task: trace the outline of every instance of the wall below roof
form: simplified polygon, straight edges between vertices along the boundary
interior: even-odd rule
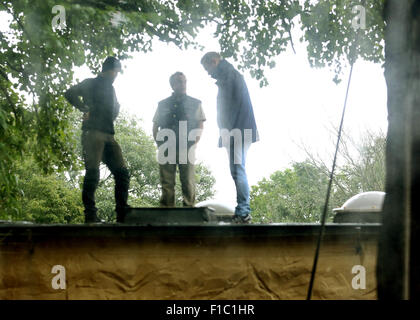
[[[310,277],[319,227],[314,225],[240,226],[208,226],[150,227],[109,225],[104,227],[79,225],[67,226],[30,226],[0,225],[0,299],[305,299]],[[312,299],[376,299],[376,265],[378,225],[344,226],[328,225],[322,244]],[[352,284],[353,278],[358,275],[351,272],[354,265],[362,265],[366,271],[366,289],[353,289]],[[53,289],[52,280],[57,275],[51,272],[54,265],[65,266],[66,289]]]

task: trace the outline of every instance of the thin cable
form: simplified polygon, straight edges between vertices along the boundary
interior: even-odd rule
[[[334,173],[336,165],[337,155],[338,153],[344,119],[347,103],[348,94],[350,85],[353,68],[354,63],[351,63],[350,73],[349,75],[345,98],[342,114],[340,125],[338,133],[338,137],[336,147],[332,168],[330,175],[326,198],[321,221],[321,226],[317,244],[313,266],[311,276],[310,282],[307,295],[307,300],[311,300],[312,291],[313,287],[319,254],[321,242],[323,237],[325,227],[325,223],[329,201],[331,190]]]

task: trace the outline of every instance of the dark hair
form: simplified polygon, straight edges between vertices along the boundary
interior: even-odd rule
[[[110,56],[108,57],[107,57],[102,66],[102,72],[105,72],[110,70],[114,70],[116,69],[121,70],[121,65],[120,61],[117,58]]]
[[[184,76],[185,78],[185,75],[181,72],[177,71],[179,72],[176,72],[170,76],[169,81],[172,88],[173,86],[173,84],[175,80],[175,77],[180,76]]]
[[[221,57],[219,53],[215,52],[208,52],[202,57],[201,62],[201,64],[207,63],[206,64],[210,63],[213,59],[221,59]]]

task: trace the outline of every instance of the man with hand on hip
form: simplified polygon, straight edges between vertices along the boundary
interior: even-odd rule
[[[114,90],[113,83],[121,69],[121,62],[114,57],[108,57],[104,62],[102,66],[102,72],[95,78],[90,78],[85,80],[66,91],[65,97],[71,104],[84,113],[84,119],[82,127],[82,143],[85,166],[86,171],[83,184],[82,197],[84,206],[85,222],[87,223],[104,222],[97,217],[97,209],[95,203],[95,194],[99,181],[99,167],[101,160],[105,163],[113,175],[115,180],[115,195],[117,222],[123,222],[126,212],[129,207],[127,203],[129,183],[129,173],[125,162],[123,158],[121,149],[114,137],[114,122],[118,115],[120,107]]]

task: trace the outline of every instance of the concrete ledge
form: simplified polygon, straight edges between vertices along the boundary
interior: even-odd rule
[[[262,299],[281,299],[294,300],[305,299],[309,282],[318,234],[320,226],[315,224],[237,225],[188,225],[144,226],[119,224],[75,225],[0,224],[0,299],[182,299]],[[380,224],[327,224],[322,244],[312,299],[376,299],[376,264],[377,240],[380,228]],[[52,268],[58,265],[65,267],[66,289],[54,289]],[[362,266],[365,270],[366,287],[354,288],[353,266]]]

